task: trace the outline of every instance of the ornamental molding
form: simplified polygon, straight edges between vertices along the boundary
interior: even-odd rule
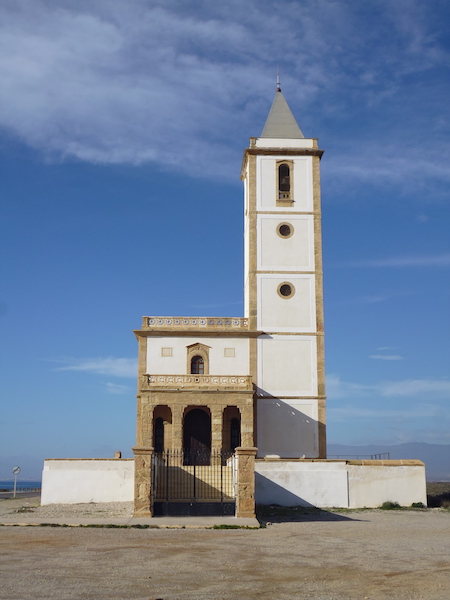
[[[253,390],[252,376],[216,375],[149,375],[147,374],[142,376],[143,389],[165,388],[170,389],[190,388],[197,389],[204,387],[210,389],[232,388],[243,390]]]
[[[143,329],[159,328],[177,329],[198,328],[248,329],[248,319],[244,318],[216,317],[149,317],[147,316],[143,318]]]

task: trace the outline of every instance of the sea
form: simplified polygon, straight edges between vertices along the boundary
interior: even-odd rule
[[[22,488],[41,488],[41,480],[21,480],[17,479],[16,489],[18,490]],[[0,480],[0,491],[7,490],[14,490],[14,479],[11,480]]]

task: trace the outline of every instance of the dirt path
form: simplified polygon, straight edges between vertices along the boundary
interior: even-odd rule
[[[0,598],[11,600],[69,599],[198,600],[202,599],[277,600],[297,599],[320,600],[374,600],[405,599],[448,600],[450,587],[450,511],[365,511],[336,516],[337,520],[325,519],[278,523],[259,530],[190,530],[21,527],[0,527],[1,577]]]

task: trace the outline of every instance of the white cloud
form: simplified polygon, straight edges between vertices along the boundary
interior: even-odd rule
[[[203,176],[234,175],[238,161],[235,144],[247,143],[247,136],[260,133],[273,95],[275,63],[281,59],[282,83],[295,113],[318,115],[317,102],[321,101],[320,112],[328,122],[351,112],[354,101],[361,106],[375,106],[394,96],[406,76],[444,65],[448,57],[437,36],[442,25],[421,2],[403,1],[401,10],[381,1],[375,3],[376,20],[371,12],[355,11],[351,3],[320,0],[299,2],[260,0],[187,3],[182,0],[77,0],[8,0],[0,4],[0,102],[2,106],[0,126],[27,144],[54,157],[75,157],[88,162],[137,164],[149,162]],[[388,149],[385,130],[380,137],[357,149],[345,147],[326,164],[329,171],[353,179],[387,182],[413,177],[449,179],[446,137],[434,139],[424,155],[415,138],[398,153],[398,140]],[[198,155],[208,156],[210,167],[206,174]],[[416,86],[413,101],[420,101],[420,90]],[[320,131],[305,131],[305,135],[318,135]],[[429,93],[422,93],[428,107]],[[396,138],[391,127],[388,138]]]
[[[346,398],[360,398],[381,396],[384,397],[394,397],[399,396],[410,397],[423,396],[426,398],[446,398],[450,399],[450,381],[446,379],[420,379],[414,380],[410,379],[397,381],[384,381],[373,384],[362,384],[342,381],[338,375],[334,374],[330,374],[327,378],[326,382],[327,396],[332,400]]]
[[[131,393],[132,395],[132,390],[130,387],[113,383],[109,382],[106,385],[108,393],[116,395],[127,395]]]
[[[369,358],[379,360],[385,360],[392,361],[399,360],[403,360],[403,357],[400,355],[370,355]]]
[[[429,404],[419,404],[410,407],[406,413],[404,409],[390,409],[373,407],[369,408],[352,405],[347,405],[343,407],[329,408],[330,418],[334,420],[344,421],[361,419],[362,420],[373,419],[408,420],[408,421],[419,418],[425,418],[436,417],[440,411],[440,407]]]
[[[424,395],[438,397],[448,397],[450,400],[450,381],[446,380],[429,380],[425,379],[421,380],[416,380],[410,379],[408,380],[393,382],[385,382],[379,385],[380,393],[384,396],[411,396]]]
[[[356,383],[346,382],[342,381],[338,375],[334,374],[331,374],[326,376],[326,390],[328,398],[332,399],[336,399],[354,397],[364,397],[369,395],[373,390],[373,386]]]
[[[96,374],[107,375],[119,377],[137,377],[137,360],[129,358],[118,358],[110,357],[106,358],[97,358],[75,359],[68,358],[57,361],[67,363],[65,366],[57,368],[61,371],[75,371],[88,372]]]
[[[346,263],[340,266],[355,267],[427,267],[429,266],[444,267],[450,266],[450,253],[432,256],[400,257],[394,257],[372,260],[364,260]]]

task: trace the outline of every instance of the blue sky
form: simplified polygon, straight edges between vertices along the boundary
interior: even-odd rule
[[[241,159],[249,137],[260,135],[275,92],[275,72],[279,64],[283,92],[306,137],[317,137],[325,152],[322,162],[323,231],[329,442],[347,444],[450,443],[449,314],[450,221],[449,196],[450,5],[445,0],[289,1],[256,0],[212,2],[171,0],[2,0],[0,14],[1,305],[1,478],[9,477],[13,463],[21,464],[24,478],[38,476],[44,457],[107,457],[120,449],[128,457],[135,440],[136,342],[131,330],[139,328],[142,315],[242,315],[243,261]]]

